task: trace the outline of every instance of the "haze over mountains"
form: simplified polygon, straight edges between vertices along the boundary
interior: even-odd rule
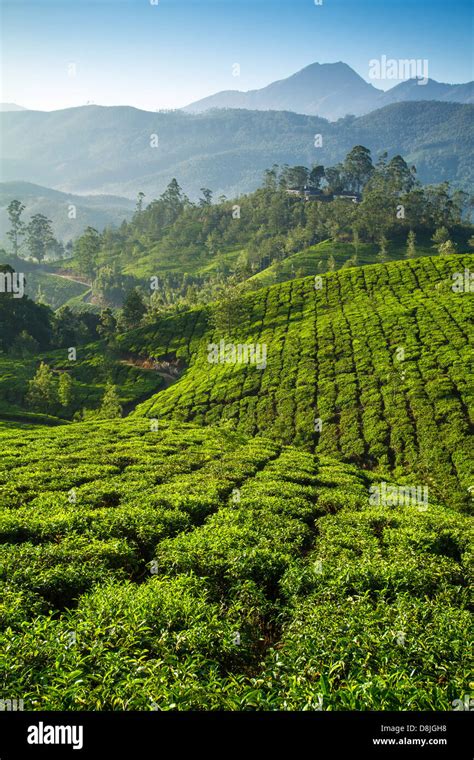
[[[172,178],[176,177],[185,191],[194,199],[203,186],[211,188],[217,198],[221,193],[231,197],[256,189],[261,180],[263,171],[275,164],[332,165],[341,160],[354,145],[362,144],[371,149],[375,159],[381,151],[401,155],[409,162],[416,163],[421,181],[432,183],[447,179],[467,189],[474,184],[470,166],[474,140],[472,130],[474,106],[439,102],[413,102],[392,104],[362,117],[349,117],[334,123],[318,117],[278,111],[219,110],[194,115],[181,112],[153,113],[126,107],[87,106],[50,112],[26,111],[0,114],[0,128],[2,136],[1,175],[4,181],[25,181],[70,193],[87,194],[103,193],[135,198],[139,191],[145,192],[149,200],[161,192]],[[322,148],[315,147],[316,134],[322,135]]]
[[[55,232],[58,238],[64,242],[74,239],[88,226],[92,226],[99,230],[107,226],[118,226],[124,219],[129,220],[133,213],[135,202],[129,199],[107,195],[80,196],[71,194],[67,194],[45,187],[26,182],[1,182],[0,187],[0,240],[5,238],[6,233],[10,226],[6,209],[11,199],[20,199],[25,206],[24,218],[27,219],[37,213],[43,214],[52,220]],[[73,208],[75,213],[70,213]]]
[[[180,111],[152,112],[125,106],[104,107],[92,105],[47,112],[29,110],[12,103],[0,105],[0,128],[1,138],[0,239],[4,236],[8,201],[17,196],[27,205],[26,214],[41,212],[52,218],[62,239],[74,238],[76,227],[115,225],[131,214],[138,191],[144,191],[147,202],[159,195],[174,176],[187,194],[195,201],[203,186],[211,188],[216,198],[223,194],[230,198],[252,191],[260,184],[264,170],[275,164],[334,165],[357,143],[370,147],[375,161],[379,153],[398,154],[417,166],[420,181],[433,184],[446,180],[471,192],[474,186],[474,174],[472,169],[474,98],[474,83],[451,85],[430,80],[423,86],[410,79],[384,92],[367,83],[345,63],[331,64],[313,64],[286,79],[248,93],[231,91],[208,97]],[[77,218],[72,224],[65,212],[70,203],[77,205]],[[315,135],[322,135],[322,147],[315,147]],[[89,196],[78,200],[70,194]]]
[[[289,110],[297,113],[321,116],[330,120],[336,120],[348,114],[362,115],[391,103],[409,100],[436,100],[465,103],[474,103],[474,82],[457,85],[439,83],[431,79],[425,84],[420,84],[415,78],[405,81],[385,92],[368,83],[349,66],[342,62],[331,64],[311,64],[286,79],[274,82],[261,89],[245,92],[235,90],[223,91],[190,104],[184,110],[194,114],[215,108],[244,108],[252,110]]]

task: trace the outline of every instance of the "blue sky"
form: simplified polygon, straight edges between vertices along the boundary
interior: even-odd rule
[[[88,102],[106,105],[126,104],[149,110],[180,107],[222,89],[254,89],[290,75],[310,63],[345,61],[369,82],[369,60],[382,57],[428,59],[430,77],[445,82],[464,82],[473,79],[472,37],[473,33],[472,0],[324,0],[320,6],[313,0],[160,0],[156,6],[144,0],[2,0],[2,89],[0,100],[46,110],[82,105]],[[382,89],[395,85],[394,81],[373,82]],[[233,76],[233,64],[240,64],[240,76]]]

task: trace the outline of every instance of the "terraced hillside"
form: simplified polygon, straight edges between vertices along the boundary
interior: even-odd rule
[[[410,502],[400,506],[374,506],[370,493],[382,487],[381,476],[261,437],[252,438],[231,430],[134,418],[59,427],[16,430],[0,426],[0,586],[0,688],[3,695],[24,700],[25,709],[85,710],[90,709],[446,709],[469,688],[469,661],[465,638],[467,627],[467,518],[431,500],[428,507]]]
[[[456,256],[426,258],[345,270],[273,286],[246,297],[231,330],[211,329],[208,312],[195,310],[133,332],[121,338],[122,350],[145,356],[181,355],[189,368],[176,383],[137,407],[136,414],[208,425],[223,420],[233,421],[237,430],[253,435],[261,432],[284,443],[294,443],[320,455],[335,457],[366,469],[389,473],[398,478],[415,473],[442,500],[459,506],[469,501],[468,489],[473,483],[468,437],[472,427],[472,347],[469,341],[473,299],[470,291],[453,292],[453,275],[474,268],[474,256]],[[208,363],[208,344],[222,342],[265,344],[267,348],[266,370],[244,363]]]

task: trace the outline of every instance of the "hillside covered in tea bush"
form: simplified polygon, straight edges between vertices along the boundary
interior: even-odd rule
[[[472,255],[427,258],[345,270],[285,283],[249,295],[228,307],[236,319],[213,326],[206,311],[196,310],[126,334],[119,343],[123,350],[152,356],[173,355],[181,357],[188,368],[176,383],[138,406],[135,414],[213,425],[220,420],[231,420],[238,430],[251,434],[264,433],[281,440],[370,469],[381,468],[398,476],[416,472],[441,498],[459,503],[469,500],[468,488],[472,482],[472,463],[468,438],[472,423],[472,347],[470,338],[473,301],[471,292],[453,292],[453,275],[474,264]],[[250,364],[208,363],[208,344],[222,341],[266,344],[266,367],[263,371]],[[321,419],[321,431],[315,431],[315,419]]]
[[[24,700],[26,709],[72,710],[267,709],[443,710],[468,688],[469,661],[465,638],[468,622],[467,598],[468,518],[431,500],[429,508],[413,505],[387,507],[370,504],[370,489],[380,484],[381,476],[260,437],[253,438],[221,427],[200,427],[135,419],[75,424],[55,429],[0,428],[1,461],[0,466],[0,626],[0,687],[2,692]]]
[[[24,701],[27,710],[446,710],[471,690],[472,664],[466,642],[470,611],[468,594],[472,552],[469,511],[473,467],[468,438],[472,428],[471,336],[472,300],[470,273],[474,257],[457,254],[349,268],[249,291],[231,289],[215,304],[163,317],[155,322],[80,346],[77,362],[68,361],[65,347],[40,354],[55,384],[66,375],[73,377],[77,408],[98,404],[106,378],[114,377],[126,419],[117,410],[107,418],[71,422],[73,407],[63,410],[63,418],[27,412],[22,398],[34,360],[3,355],[1,364],[0,451],[0,692]],[[265,345],[265,360],[260,369],[252,363],[209,363],[210,345]],[[38,310],[48,331],[45,308],[24,302],[23,309]],[[176,371],[165,380],[158,367]]]

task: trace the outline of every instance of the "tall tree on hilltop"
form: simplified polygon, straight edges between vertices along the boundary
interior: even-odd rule
[[[414,166],[410,167],[400,155],[396,155],[389,163],[386,169],[386,175],[392,187],[393,191],[400,193],[408,193],[413,189],[416,183],[416,170]]]
[[[320,190],[321,183],[325,176],[325,170],[324,166],[320,165],[314,165],[311,170],[309,174],[308,183],[311,188],[316,190]]]
[[[185,207],[191,205],[189,199],[185,194],[176,179],[173,178],[159,199],[166,211],[166,215],[165,224],[172,224],[180,215]]]
[[[33,216],[26,228],[27,243],[31,256],[41,263],[44,259],[50,246],[56,242],[53,233],[52,222],[45,215],[38,213]]]
[[[443,226],[436,229],[434,234],[431,239],[434,244],[433,247],[437,249],[440,254],[441,252],[441,247],[450,239],[449,230],[444,226]]]
[[[73,396],[73,380],[68,372],[62,372],[59,379],[58,390],[58,400],[62,407],[69,407],[72,402]]]
[[[207,188],[203,187],[199,189],[202,194],[202,196],[199,200],[199,205],[202,207],[210,206],[212,203],[212,198],[213,194],[211,190]]]
[[[372,175],[374,171],[370,150],[360,145],[353,148],[347,155],[343,165],[348,184],[351,190],[358,193],[362,192],[363,189]]]
[[[12,200],[7,207],[7,212],[10,224],[10,228],[7,234],[12,246],[13,256],[18,257],[20,246],[20,240],[25,234],[26,227],[21,217],[25,207],[19,200]]]

